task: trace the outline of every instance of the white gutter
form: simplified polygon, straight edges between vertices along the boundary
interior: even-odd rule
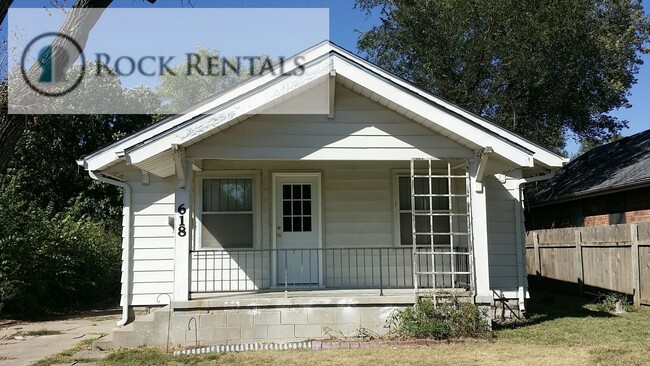
[[[524,200],[523,184],[545,180],[552,178],[555,175],[556,169],[547,174],[528,178],[518,179],[515,183],[515,188],[518,195],[515,205],[516,236],[518,240],[516,247],[518,274],[518,294],[519,308],[521,313],[526,313],[525,304],[526,291],[525,276],[526,265],[525,236],[525,230],[523,230],[525,223],[522,215],[524,208],[523,204]]]
[[[535,176],[527,178],[524,178],[522,183],[529,183],[552,179],[551,178],[556,174],[557,169],[555,169],[551,171],[551,172],[544,175]]]
[[[122,295],[122,302],[123,306],[122,311],[122,318],[117,322],[117,326],[123,326],[127,324],[129,320],[129,301],[131,290],[131,267],[132,235],[131,195],[131,188],[128,183],[111,176],[105,174],[89,171],[89,175],[94,179],[100,181],[119,187],[123,188],[123,215],[127,217],[127,222],[123,229],[123,233],[124,241],[123,245],[125,267],[124,288]]]
[[[523,199],[522,184],[527,181],[524,179],[520,179],[515,182],[515,187],[519,199],[514,201],[515,207],[516,237],[518,238],[516,248],[518,279],[518,302],[519,310],[523,315],[526,311],[525,304],[526,288],[524,272],[526,267],[526,263],[525,259],[526,255],[525,246],[525,231],[523,230],[524,222],[522,214],[523,212]]]

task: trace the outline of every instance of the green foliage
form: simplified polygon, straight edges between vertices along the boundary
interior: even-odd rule
[[[114,301],[119,293],[120,263],[120,236],[108,231],[100,224],[93,222],[88,218],[76,219],[68,213],[52,214],[33,206],[24,211],[2,198],[0,202],[0,218],[3,224],[0,230],[0,300],[6,312],[22,314],[35,314],[85,305]]]
[[[622,138],[622,136],[619,132],[610,138],[606,141],[601,141],[590,138],[585,138],[580,141],[580,146],[578,152],[571,158],[574,159],[587,152],[591,150],[604,144],[616,141]]]
[[[626,295],[619,293],[609,292],[611,293],[603,294],[596,299],[599,301],[596,305],[596,309],[600,311],[607,312],[616,312],[620,309],[626,311],[633,311],[633,307]]]
[[[547,147],[559,150],[563,147],[565,134],[571,131],[581,139],[608,140],[625,126],[626,122],[611,116],[607,113],[621,107],[629,107],[627,95],[642,61],[639,54],[649,52],[646,46],[650,33],[650,21],[639,0],[545,0],[533,1],[499,0],[473,1],[445,0],[358,0],[357,4],[363,9],[382,12],[382,24],[363,34],[358,43],[359,50],[366,52],[371,61],[438,95]]]
[[[488,333],[488,325],[477,306],[471,303],[461,301],[452,297],[449,301],[440,303],[436,307],[432,300],[426,299],[421,300],[415,307],[410,307],[396,313],[394,320],[397,324],[397,333],[402,336],[416,338],[422,338],[445,339],[467,337],[479,337]]]
[[[24,332],[19,333],[23,336],[40,336],[55,335],[62,334],[62,332],[58,330],[39,329],[41,330],[36,330]]]
[[[121,193],[117,188],[92,180],[84,170],[76,165],[75,160],[107,145],[119,138],[150,125],[155,117],[144,115],[39,115],[29,126],[20,141],[5,173],[0,175],[0,311],[30,315],[50,311],[57,311],[115,301],[119,295],[121,250],[122,204]],[[125,90],[124,94],[133,97],[150,95],[143,90]]]
[[[200,73],[194,69],[188,74],[188,64],[183,63],[171,68],[174,73],[181,76],[172,76],[166,73],[159,78],[159,84],[155,91],[162,104],[161,111],[168,113],[176,113],[214,96],[253,76],[258,75],[263,68],[263,61],[269,57],[263,55],[252,60],[252,67],[249,60],[240,59],[239,64],[236,58],[227,58],[228,62],[236,69],[236,65],[240,66],[238,74],[228,66],[222,69],[223,56],[216,50],[206,48],[199,45],[194,54],[200,59],[199,66]],[[214,60],[215,68],[208,72],[207,67],[208,59]],[[195,58],[192,63],[197,63]],[[277,65],[277,60],[272,62]]]

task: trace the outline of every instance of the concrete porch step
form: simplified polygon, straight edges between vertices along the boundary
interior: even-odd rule
[[[93,345],[102,350],[119,348],[124,347],[133,347],[147,345],[161,345],[160,342],[147,342],[147,339],[161,339],[160,332],[162,327],[165,332],[163,336],[163,346],[166,342],[167,321],[169,314],[169,305],[151,313],[137,318],[132,322],[124,326],[115,328],[111,334],[96,341]]]

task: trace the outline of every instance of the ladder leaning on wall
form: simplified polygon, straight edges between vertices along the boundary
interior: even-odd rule
[[[410,162],[411,223],[415,304],[423,297],[431,297],[436,305],[439,296],[471,296],[474,292],[474,274],[470,190],[470,183],[467,159],[460,159],[452,166],[452,160],[443,161],[432,159],[412,158]]]

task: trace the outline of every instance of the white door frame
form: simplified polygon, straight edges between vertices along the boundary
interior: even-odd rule
[[[278,173],[272,173],[272,185],[271,224],[272,249],[277,249],[277,182],[277,178],[282,177],[315,177],[317,181],[317,188],[315,194],[319,201],[318,208],[318,228],[317,232],[318,242],[318,249],[322,249],[323,225],[323,208],[322,181],[320,172],[282,172]],[[324,288],[323,273],[323,261],[324,257],[322,251],[319,251],[318,260],[319,265],[318,274],[318,285],[315,287]],[[272,275],[271,288],[278,288],[277,279],[277,256],[272,254]]]

